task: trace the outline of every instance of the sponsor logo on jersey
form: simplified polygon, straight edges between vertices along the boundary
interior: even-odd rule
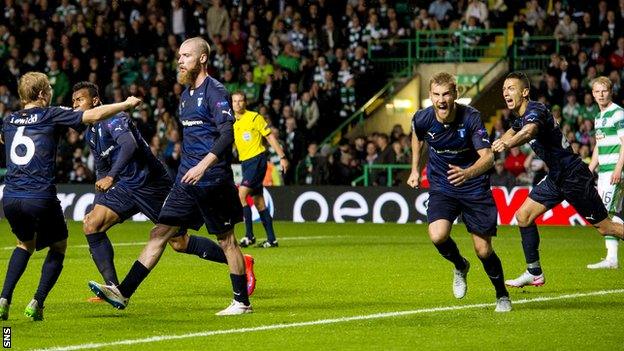
[[[204,122],[200,120],[182,120],[182,125],[186,127],[194,126],[199,125],[203,125]]]

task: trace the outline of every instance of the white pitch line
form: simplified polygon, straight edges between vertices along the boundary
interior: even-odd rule
[[[477,304],[439,307],[412,310],[380,313],[365,315],[308,321],[304,322],[287,323],[235,329],[217,330],[175,335],[156,336],[138,339],[131,339],[109,342],[84,344],[38,349],[33,351],[69,351],[73,350],[94,349],[113,346],[124,345],[129,345],[149,343],[164,341],[229,334],[236,334],[272,330],[285,329],[310,326],[333,324],[364,320],[368,320],[397,317],[420,314],[481,308],[494,306],[494,303],[481,303]],[[563,295],[513,301],[514,305],[557,300],[572,299],[584,297],[624,293],[624,289],[615,289]]]
[[[279,238],[280,241],[287,240],[285,241],[298,240],[316,240],[325,239],[340,238],[351,237],[349,236],[340,235],[336,236],[313,236],[291,237],[287,237]],[[127,242],[117,243],[113,242],[113,247],[122,246],[143,246],[148,242]],[[89,246],[85,244],[79,245],[71,245],[67,248],[88,248]],[[2,250],[11,250],[15,249],[15,246],[7,246],[2,248]]]

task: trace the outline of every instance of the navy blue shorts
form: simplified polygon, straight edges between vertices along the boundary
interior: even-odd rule
[[[529,195],[531,199],[545,206],[546,208],[551,209],[564,200],[568,201],[577,211],[577,212],[593,225],[607,218],[608,213],[598,192],[594,184],[593,175],[585,163],[580,165],[570,170],[557,185],[553,180],[547,176],[542,179],[532,190]]]
[[[104,193],[97,193],[95,197],[94,204],[98,204],[109,208],[119,216],[122,222],[127,219],[140,212],[146,215],[152,222],[157,223],[160,211],[167,195],[171,189],[172,181],[166,177],[148,182],[145,186],[134,189],[130,189],[122,184],[116,184]]]
[[[266,173],[267,167],[267,157],[265,152],[262,153],[250,159],[241,162],[243,177],[241,185],[246,187],[252,189],[251,195],[262,194],[263,185],[263,181]]]
[[[497,208],[490,190],[480,195],[474,197],[456,196],[446,194],[439,192],[430,192],[429,197],[427,211],[428,222],[431,223],[440,219],[445,219],[453,223],[457,217],[461,214],[461,218],[465,225],[469,233],[487,237],[496,236],[497,230]]]
[[[68,232],[60,202],[57,198],[42,199],[28,198],[5,198],[3,200],[3,207],[4,213],[11,226],[13,232],[22,243],[36,238],[36,250],[40,250],[60,241],[64,240],[68,238]]]
[[[210,186],[197,186],[175,183],[166,199],[159,216],[158,222],[166,225],[183,227],[198,230],[204,222],[210,234],[223,234],[233,229],[235,224],[242,221],[242,206],[239,201],[237,187],[232,183]]]

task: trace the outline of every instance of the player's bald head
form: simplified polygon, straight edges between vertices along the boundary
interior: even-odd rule
[[[181,46],[181,48],[187,48],[195,54],[200,58],[200,63],[205,64],[208,62],[209,55],[211,50],[209,45],[207,41],[200,37],[194,37],[184,41]]]

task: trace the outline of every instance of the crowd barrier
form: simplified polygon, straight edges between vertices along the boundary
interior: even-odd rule
[[[426,212],[429,194],[427,190],[402,187],[357,187],[335,186],[285,186],[265,188],[264,193],[267,204],[275,220],[301,223],[308,222],[331,222],[342,223],[346,222],[369,223],[426,223]],[[70,220],[81,221],[91,208],[95,193],[94,185],[58,185],[58,196],[66,218]],[[510,189],[495,186],[492,190],[498,210],[498,224],[517,224],[514,215],[528,195],[530,187],[517,187]],[[565,201],[538,218],[537,224],[548,225],[585,225],[589,224]],[[138,214],[131,219],[135,221],[144,221],[148,220],[144,215]],[[254,207],[253,212],[254,220],[260,219]]]

